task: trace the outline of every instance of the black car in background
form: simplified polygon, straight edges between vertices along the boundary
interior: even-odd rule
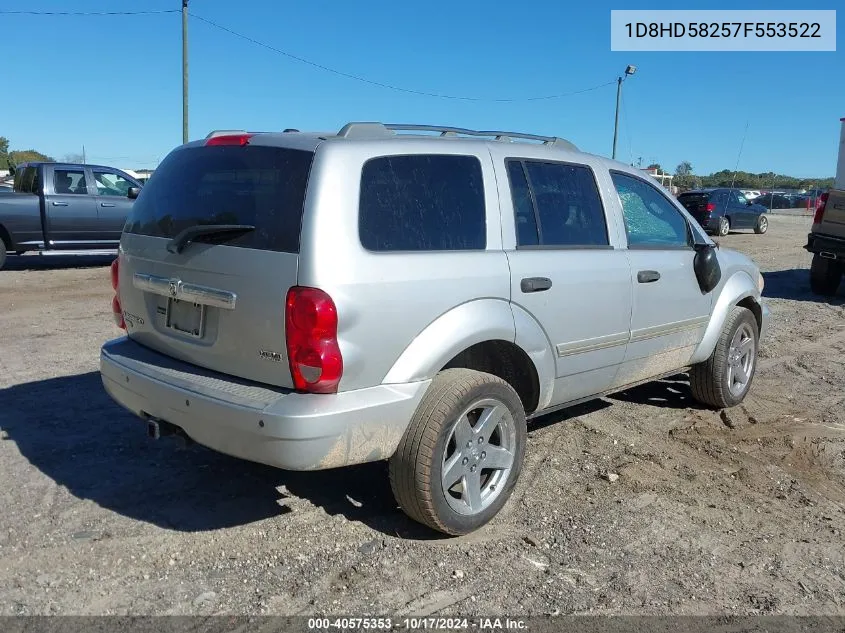
[[[768,220],[765,214],[768,209],[755,201],[749,201],[740,190],[727,188],[713,188],[696,190],[683,193],[678,196],[678,200],[706,231],[722,236],[727,235],[731,229],[753,229],[755,233],[762,234],[768,230]]]
[[[794,208],[799,205],[797,194],[775,193],[766,193],[755,199],[755,202],[763,206],[768,210],[777,209],[785,209]]]

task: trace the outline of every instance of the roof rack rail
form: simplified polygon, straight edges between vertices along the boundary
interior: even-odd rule
[[[534,141],[538,141],[545,145],[577,151],[577,147],[569,141],[563,138],[506,131],[480,131],[463,128],[429,125],[407,124],[385,124],[374,122],[352,122],[345,125],[338,133],[338,137],[349,138],[383,138],[393,136],[396,131],[438,132],[443,137],[469,136],[476,137],[490,137],[502,142],[511,142],[515,139]]]

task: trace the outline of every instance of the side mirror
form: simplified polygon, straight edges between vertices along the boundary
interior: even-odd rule
[[[127,197],[132,200],[136,199],[139,195],[140,191],[140,187],[130,187],[127,192]]]
[[[752,206],[754,204],[753,201],[749,200],[747,200],[746,203],[747,206]]]
[[[712,291],[718,284],[721,278],[721,270],[717,255],[716,248],[713,244],[699,243],[694,246],[696,252],[693,264],[694,271],[702,293],[706,294]]]

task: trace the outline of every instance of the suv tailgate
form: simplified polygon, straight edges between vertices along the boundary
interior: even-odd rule
[[[222,146],[185,146],[174,151],[163,162],[135,202],[121,240],[119,295],[128,333],[133,340],[159,352],[219,372],[282,387],[293,387],[285,349],[285,301],[287,290],[296,283],[301,219],[313,152],[266,146]],[[177,253],[167,249],[175,235],[197,225],[248,225],[256,228],[243,233],[201,236]]]

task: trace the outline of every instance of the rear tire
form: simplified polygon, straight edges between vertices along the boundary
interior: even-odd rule
[[[2,269],[5,263],[7,255],[7,250],[4,242],[0,238],[0,269]]]
[[[742,402],[750,388],[756,370],[759,333],[757,321],[751,311],[743,307],[735,306],[729,314],[713,352],[707,360],[692,367],[689,374],[691,390],[694,399],[707,406],[719,409],[732,407]]]
[[[843,265],[840,261],[823,258],[819,254],[814,254],[813,257],[810,270],[810,286],[813,293],[824,296],[834,296],[838,290],[843,272]]]
[[[509,384],[494,375],[467,369],[445,369],[435,377],[417,409],[395,453],[389,460],[390,483],[397,503],[409,517],[436,530],[451,535],[466,534],[481,527],[492,519],[506,503],[521,471],[526,443],[526,418],[520,398]]]
[[[721,217],[719,220],[717,231],[717,236],[725,236],[729,234],[731,224],[730,219],[726,216]]]
[[[768,226],[768,220],[764,214],[760,214],[754,228],[754,232],[757,234],[763,234],[767,232]]]

